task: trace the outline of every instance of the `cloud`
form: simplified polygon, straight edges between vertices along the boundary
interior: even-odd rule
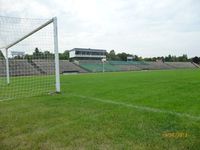
[[[200,39],[200,0],[184,0],[180,1],[172,0],[139,0],[141,1],[135,0],[83,0],[30,0],[0,0],[0,15],[34,18],[50,18],[54,16],[58,16],[59,28],[59,37],[60,49],[64,50],[73,48],[74,47],[85,47],[110,49],[114,49],[119,52],[123,51],[144,56],[162,55],[166,55],[170,53],[176,55],[181,55],[186,52],[190,56],[200,55],[200,49],[199,51],[200,44],[197,39]]]

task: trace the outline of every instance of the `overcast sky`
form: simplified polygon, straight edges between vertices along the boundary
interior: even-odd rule
[[[68,50],[76,47],[93,48],[97,48],[109,50],[113,49],[117,52],[127,52],[145,57],[156,56],[165,56],[169,54],[176,55],[188,54],[189,58],[196,55],[200,56],[200,0],[119,0],[0,0],[0,15],[3,16],[22,17],[35,18],[50,18],[54,16],[58,16],[59,34],[59,43],[60,51]]]

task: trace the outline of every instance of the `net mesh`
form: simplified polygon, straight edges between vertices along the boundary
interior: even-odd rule
[[[1,48],[0,57],[0,100],[12,99],[49,93],[55,91],[55,73],[54,50],[54,46],[53,23],[49,24],[33,34],[27,37],[18,43],[7,49],[8,53],[9,71],[9,75],[10,83],[7,82],[8,77],[6,73],[7,68],[6,65],[6,47],[16,41],[27,35],[49,20],[34,19],[18,18],[0,17],[0,50]]]

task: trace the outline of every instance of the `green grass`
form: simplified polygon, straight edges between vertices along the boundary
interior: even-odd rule
[[[158,150],[165,149],[185,149],[198,150],[200,145],[200,70],[172,70],[168,71],[125,72],[91,74],[69,75],[61,77],[62,89],[62,93],[57,95],[44,95],[26,98],[0,102],[0,149],[109,149],[138,149],[136,150],[150,149]],[[185,133],[188,137],[168,136],[163,136],[164,133]]]
[[[45,76],[28,76],[14,77],[10,77],[10,82],[9,86],[6,81],[6,77],[1,77],[0,80],[0,100],[9,100],[14,98],[29,97],[33,96],[40,95],[43,93],[53,93],[51,92],[55,91],[55,76],[49,76],[43,75]]]

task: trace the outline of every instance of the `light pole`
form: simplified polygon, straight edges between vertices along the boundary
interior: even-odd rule
[[[106,62],[106,58],[103,58],[102,61],[102,66],[103,64],[102,71],[103,72],[105,72],[105,65],[104,67],[105,64],[104,63]]]

